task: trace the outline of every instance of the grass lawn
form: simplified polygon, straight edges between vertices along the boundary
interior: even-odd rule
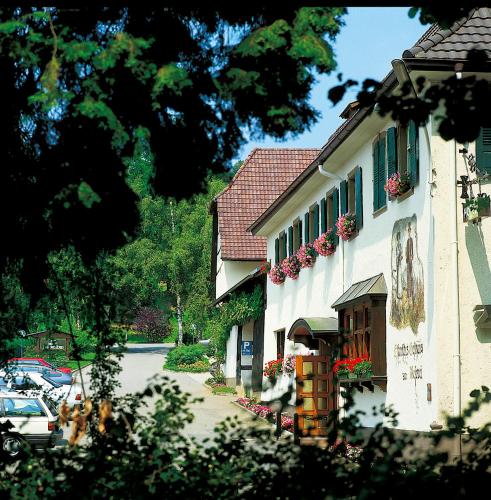
[[[91,364],[95,357],[95,353],[91,352],[82,355],[82,359],[80,362],[80,367],[82,368],[90,364]],[[67,367],[73,370],[77,370],[78,368],[78,364],[76,360],[68,360],[63,366]]]

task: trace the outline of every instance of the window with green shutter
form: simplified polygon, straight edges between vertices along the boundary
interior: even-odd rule
[[[335,243],[338,244],[339,242],[339,238],[336,234],[336,229],[335,224],[337,220],[339,217],[339,191],[336,187],[332,194],[332,219],[333,223],[332,225],[333,231],[335,235]]]
[[[301,228],[301,222],[299,218],[297,218],[293,223],[293,252],[296,252],[300,248],[302,239]]]
[[[345,215],[348,211],[348,198],[347,181],[342,180],[340,184],[339,190],[340,208],[340,215]]]
[[[355,186],[355,206],[356,228],[361,229],[363,225],[363,206],[362,183],[362,168],[358,165],[355,170],[354,180]]]
[[[327,203],[326,198],[322,198],[324,199],[321,199],[320,208],[321,228],[321,233],[325,233],[327,229]]]
[[[386,164],[386,133],[384,132],[378,135],[372,146],[373,150],[373,210],[376,211],[386,206],[387,197],[384,188],[387,179]]]
[[[288,254],[290,257],[293,253],[293,226],[290,226],[288,229]]]
[[[407,172],[409,176],[412,187],[417,184],[419,176],[419,146],[418,127],[414,121],[410,121],[408,125],[408,170]]]
[[[311,242],[318,238],[319,234],[319,217],[320,213],[319,204],[317,203],[313,208],[313,232],[312,236],[313,238]]]
[[[491,127],[485,127],[481,128],[480,133],[476,141],[476,163],[477,167],[481,174],[491,174]]]
[[[285,231],[282,231],[279,235],[279,262],[280,262],[287,257],[287,237]]]
[[[390,127],[387,131],[386,140],[387,138],[387,178],[394,174],[398,171],[397,158],[397,134],[396,127]]]
[[[276,238],[275,241],[275,265],[278,265],[280,260],[279,255],[279,238]]]
[[[310,234],[310,214],[308,211],[304,216],[304,242],[305,244],[309,242]]]

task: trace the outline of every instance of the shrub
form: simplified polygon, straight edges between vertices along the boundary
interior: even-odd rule
[[[95,351],[96,345],[96,340],[93,335],[85,331],[80,330],[76,333],[75,337],[76,341],[76,345],[77,345],[81,354],[85,354],[86,353]]]
[[[135,321],[135,330],[144,334],[149,342],[161,342],[169,334],[170,330],[169,326],[163,315],[162,311],[158,309],[149,307],[142,307],[138,309]]]
[[[184,345],[173,349],[167,354],[166,361],[166,366],[172,368],[176,368],[182,365],[190,365],[197,362],[201,361],[205,361],[205,356],[207,349],[206,347],[200,344],[194,344],[192,345]],[[207,367],[209,366],[207,362]]]
[[[235,388],[227,386],[222,386],[224,385],[220,386],[217,386],[212,388],[212,392],[214,395],[221,394],[236,394],[236,392]]]
[[[195,373],[203,372],[207,372],[209,369],[209,362],[205,359],[206,360],[197,361],[193,363],[187,364],[181,364],[177,366],[174,366],[166,364],[162,368],[167,369],[174,371],[191,372],[197,372]]]

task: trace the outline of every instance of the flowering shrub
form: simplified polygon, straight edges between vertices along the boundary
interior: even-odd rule
[[[326,232],[322,234],[314,241],[313,246],[315,250],[319,255],[324,256],[329,256],[335,252],[335,243],[334,234],[332,228],[329,228]]]
[[[286,431],[293,432],[294,421],[292,417],[291,416],[282,414],[281,417],[281,429]],[[274,414],[274,420],[276,423],[276,418],[277,414]]]
[[[287,374],[291,374],[295,372],[296,359],[296,355],[289,354],[284,358],[283,363],[282,369],[283,373]]]
[[[271,380],[273,380],[282,372],[283,368],[283,359],[279,356],[278,359],[267,362],[264,367],[263,374]]]
[[[302,245],[299,249],[296,254],[302,268],[309,268],[313,266],[315,258],[315,253],[314,246],[310,243],[305,244],[307,245]]]
[[[348,212],[348,213],[340,216],[336,222],[337,232],[336,234],[344,240],[348,240],[354,232],[356,228],[356,222],[355,215]]]
[[[368,355],[364,353],[361,357],[340,359],[336,361],[333,366],[333,370],[334,374],[336,374],[338,378],[347,378],[349,375],[349,373],[355,373],[357,377],[361,378],[368,375],[371,371],[372,363],[368,359]],[[358,369],[358,365],[361,365]]]
[[[291,255],[283,260],[281,264],[281,268],[284,274],[293,279],[297,279],[301,268],[300,262],[296,255]]]
[[[274,265],[271,269],[268,274],[272,283],[277,285],[282,284],[285,280],[285,274],[282,269],[282,266],[278,265]]]
[[[137,332],[141,332],[149,342],[162,342],[164,338],[170,333],[169,325],[163,313],[160,309],[148,307],[140,307],[137,312],[134,324],[134,327]]]
[[[328,448],[329,452],[330,452],[338,456],[341,456],[347,459],[348,461],[357,462],[361,455],[363,451],[362,447],[351,445],[345,441],[338,440]]]
[[[268,274],[271,270],[271,263],[268,261],[264,261],[260,263],[259,270],[260,274]]]
[[[254,413],[259,417],[268,420],[271,424],[276,422],[277,415],[272,409],[265,405],[258,403],[255,399],[249,398],[243,397],[245,398],[238,398],[235,402],[246,408]],[[291,416],[281,414],[281,429],[293,432],[293,419]]]
[[[384,186],[384,190],[392,197],[396,197],[406,192],[410,189],[410,177],[406,174],[401,174],[398,172],[391,175]]]

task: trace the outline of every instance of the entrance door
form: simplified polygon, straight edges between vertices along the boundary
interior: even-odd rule
[[[333,382],[333,375],[329,365],[330,356],[323,355],[321,356],[296,356],[296,372],[297,382],[296,386],[298,430],[300,436],[323,436],[327,435],[328,415],[335,407],[335,394]]]

